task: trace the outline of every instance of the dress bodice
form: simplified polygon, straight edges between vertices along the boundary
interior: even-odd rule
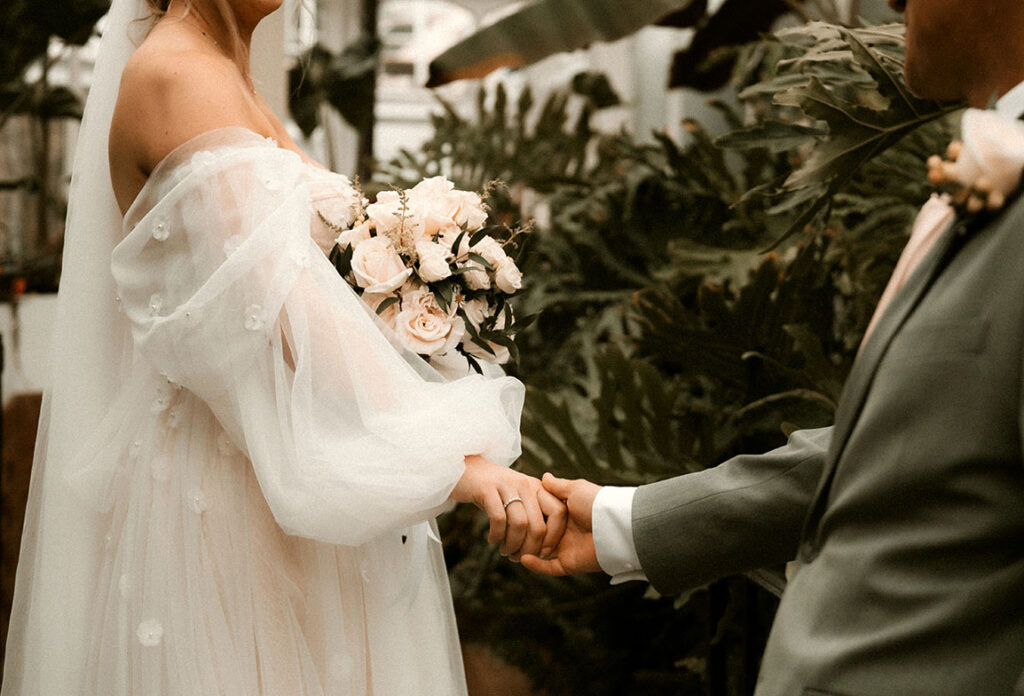
[[[258,148],[273,156],[293,155],[302,161],[312,205],[310,224],[310,235],[325,254],[329,253],[335,242],[338,232],[330,226],[345,227],[352,223],[354,214],[362,205],[361,195],[346,176],[329,171],[310,160],[302,160],[297,153],[280,147],[277,141],[242,127],[225,127],[203,133],[179,145],[158,163],[124,216],[124,233],[128,233],[161,201],[177,186],[198,168],[210,162],[212,157],[229,155],[233,151]]]

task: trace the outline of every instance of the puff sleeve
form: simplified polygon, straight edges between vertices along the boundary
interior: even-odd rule
[[[284,531],[330,543],[356,546],[386,531],[431,518],[443,509],[464,468],[464,456],[478,454],[507,465],[520,453],[519,421],[524,389],[516,379],[475,375],[445,382],[418,357],[404,353],[387,337],[385,328],[333,268],[310,233],[311,197],[307,165],[296,154],[273,147],[239,147],[196,152],[175,185],[140,219],[113,254],[113,271],[138,351],[158,372],[202,398],[251,463],[272,513]]]

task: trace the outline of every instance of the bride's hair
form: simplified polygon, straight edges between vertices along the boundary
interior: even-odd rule
[[[237,22],[228,0],[211,0],[215,10],[222,19],[228,28],[231,39],[231,55],[244,75],[248,75],[249,56],[246,48],[240,37]],[[167,12],[171,0],[145,0],[152,11],[152,16],[157,19]],[[192,11],[193,5],[193,0],[184,0],[187,9],[186,13]]]

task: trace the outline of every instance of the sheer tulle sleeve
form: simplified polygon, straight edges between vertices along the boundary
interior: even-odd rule
[[[476,453],[506,465],[520,454],[519,420],[524,388],[514,378],[471,376],[446,383],[416,356],[403,355],[386,336],[382,326],[333,268],[310,234],[311,200],[306,165],[293,153],[269,146],[197,151],[147,214],[125,222],[133,228],[113,254],[113,269],[124,311],[130,320],[137,351],[170,381],[190,390],[208,404],[235,445],[248,456],[276,521],[288,532],[335,544],[358,545],[386,531],[431,518],[446,507],[448,496],[464,470],[464,456]]]

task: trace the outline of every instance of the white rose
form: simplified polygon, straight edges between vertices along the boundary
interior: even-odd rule
[[[409,284],[402,292],[402,308],[407,309],[411,308],[417,311],[435,311],[444,313],[450,316],[455,314],[458,308],[452,304],[448,311],[442,310],[433,292],[428,287],[421,285],[417,286]]]
[[[498,289],[507,294],[512,294],[521,288],[522,284],[522,274],[520,270],[512,259],[507,258],[499,264],[494,274],[494,282]]]
[[[361,242],[355,246],[352,261],[352,270],[358,284],[368,292],[375,293],[388,293],[400,287],[413,272],[411,268],[406,268],[401,258],[387,238],[378,236]]]
[[[991,110],[967,109],[962,118],[963,148],[955,164],[960,183],[973,186],[983,177],[991,189],[1007,195],[1014,191],[1019,183],[1024,165],[1024,122],[1001,115]]]
[[[497,267],[508,258],[506,253],[500,244],[493,238],[489,236],[485,236],[469,249],[483,256],[492,266]]]
[[[451,316],[437,308],[427,308],[409,304],[397,314],[395,329],[399,339],[406,348],[421,355],[445,354],[462,340],[465,328],[461,318]]]
[[[465,301],[461,307],[467,319],[477,331],[486,319],[489,313],[489,307],[486,300],[478,298]]]
[[[462,340],[463,349],[472,356],[491,363],[500,364],[506,363],[510,358],[509,350],[505,347],[492,342],[486,341],[493,353],[489,352],[473,341],[468,331]],[[479,332],[481,326],[490,316],[490,307],[485,299],[477,298],[463,303],[462,308],[470,324]],[[505,327],[505,315],[503,311],[496,319],[494,328],[499,330]]]
[[[429,363],[437,372],[443,376],[446,381],[454,381],[461,378],[475,374],[466,357],[458,351],[452,350],[445,353],[431,355],[429,359]]]
[[[398,191],[382,191],[377,196],[376,202],[366,206],[366,214],[380,235],[398,228],[403,220],[403,206]]]
[[[350,229],[348,229],[339,234],[335,241],[343,249],[353,245],[357,245],[362,242],[370,239],[370,231],[373,225],[368,220]]]
[[[432,212],[427,212],[416,217],[417,223],[417,232],[420,232],[419,237],[425,240],[432,240],[438,237],[449,237],[453,239],[460,231],[454,221],[450,218],[438,215]]]
[[[442,246],[432,242],[418,241],[416,245],[416,250],[419,257],[419,277],[426,282],[436,282],[452,276],[448,260],[448,251]]]
[[[487,213],[479,196],[476,192],[454,191],[457,204],[457,208],[454,218],[456,223],[471,231],[475,231],[483,227],[487,220]]]
[[[491,288],[491,282],[487,272],[474,263],[462,276],[463,281],[470,290],[485,290]]]
[[[342,188],[335,191],[330,195],[319,198],[313,197],[316,208],[327,220],[340,227],[348,227],[355,221],[360,207],[361,201],[355,190],[350,188]]]
[[[463,227],[472,232],[481,228],[487,220],[487,213],[478,193],[454,189],[454,185],[444,177],[438,176],[421,181],[408,192],[409,206],[418,215],[430,215],[451,220],[455,225]]]
[[[409,207],[415,214],[424,216],[428,215],[450,221],[454,224],[455,205],[451,195],[454,185],[442,176],[438,176],[423,180],[407,192]]]
[[[450,250],[454,257],[464,256],[470,249],[469,244],[470,234],[465,234],[458,226],[453,226],[443,232],[438,240],[438,242]],[[454,242],[461,237],[458,249],[453,248]]]
[[[423,198],[427,200],[440,198],[446,195],[454,189],[454,184],[446,179],[443,175],[427,178],[422,180],[409,190],[410,197]]]

